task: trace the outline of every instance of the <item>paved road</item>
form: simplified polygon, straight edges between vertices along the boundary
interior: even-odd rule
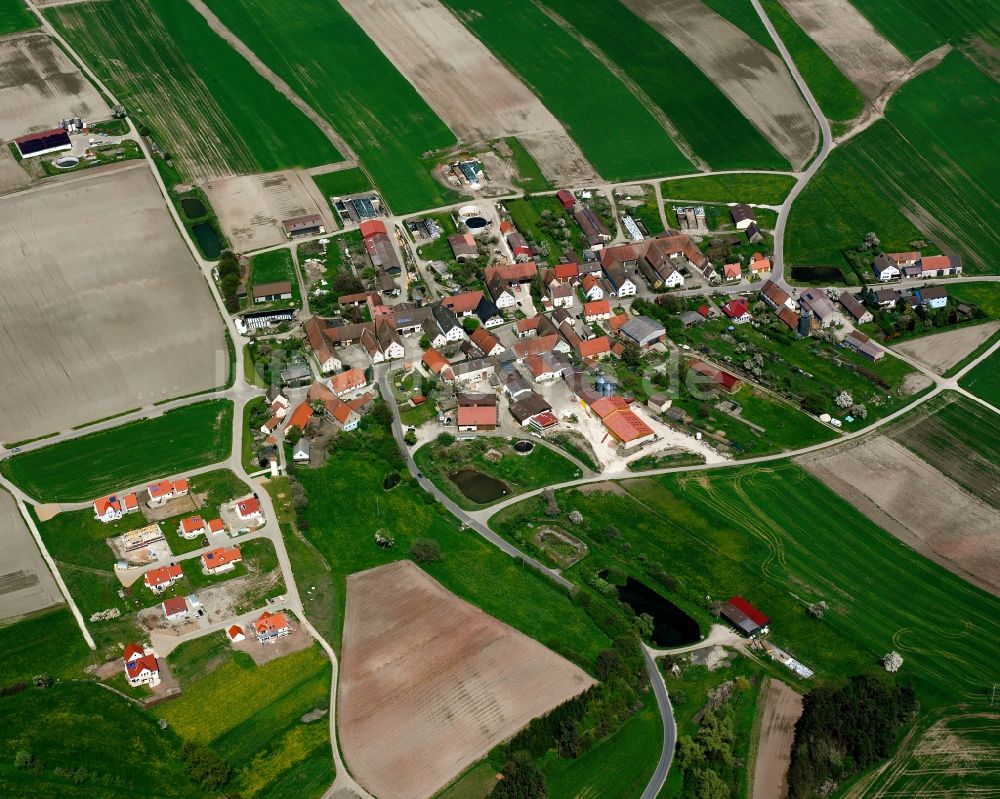
[[[642,794],[642,799],[655,799],[665,782],[672,760],[676,743],[676,725],[665,683],[657,665],[655,652],[643,644],[643,653],[648,677],[656,699],[663,726],[663,738],[660,757],[647,785]]]

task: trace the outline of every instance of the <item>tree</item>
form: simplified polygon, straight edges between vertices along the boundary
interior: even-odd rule
[[[415,539],[410,548],[409,553],[412,558],[418,562],[427,563],[440,561],[442,557],[439,543],[434,539],[424,537]]]
[[[472,316],[468,316],[462,320],[462,327],[468,335],[472,333],[481,325],[478,319]]]
[[[826,399],[823,395],[816,393],[811,393],[802,398],[801,407],[807,412],[817,416],[826,412],[827,403]]]
[[[641,637],[648,640],[652,637],[654,630],[654,619],[649,613],[642,613],[635,617],[634,621],[637,631]]]
[[[620,357],[621,361],[625,366],[634,371],[638,370],[641,365],[641,353],[637,344],[633,342],[627,342],[624,346],[622,353]]]
[[[696,799],[729,799],[731,793],[729,788],[717,772],[711,769],[698,769],[694,770],[695,795]]]
[[[417,437],[415,431],[411,430],[407,430],[404,436],[404,442],[409,446],[415,445],[417,441]]]
[[[35,758],[33,754],[25,750],[20,750],[16,752],[14,760],[15,768],[22,770],[30,770],[35,764]]]
[[[887,672],[894,673],[900,669],[903,663],[903,658],[897,651],[891,651],[882,658],[882,664]]]
[[[419,346],[422,350],[426,350],[431,348],[431,342],[428,336],[425,334],[421,336],[419,342]]]
[[[598,676],[602,681],[606,680],[621,669],[622,665],[622,660],[620,655],[613,649],[607,649],[601,651],[598,655],[596,661],[596,669]]]
[[[547,488],[542,491],[542,500],[546,503],[545,512],[547,516],[553,517],[558,515],[561,511],[559,506],[555,499],[554,490]]]
[[[216,790],[226,784],[230,780],[231,769],[212,748],[189,741],[182,746],[181,756],[187,765],[187,772],[190,779],[206,790]]]
[[[490,795],[493,799],[544,799],[547,795],[543,774],[531,759],[526,752],[517,752],[512,755],[505,766],[502,779],[498,781]]]
[[[877,249],[880,245],[880,240],[875,232],[868,232],[865,236],[862,245],[862,250],[870,250]]]
[[[569,521],[575,525],[578,525],[582,523],[584,518],[581,512],[577,510],[572,510],[568,515]]]

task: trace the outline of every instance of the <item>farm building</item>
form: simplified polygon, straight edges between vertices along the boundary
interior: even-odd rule
[[[68,134],[63,128],[58,128],[26,135],[15,139],[15,144],[22,158],[34,157],[72,149],[72,145]]]
[[[623,336],[635,343],[641,348],[647,348],[657,342],[662,341],[666,334],[664,326],[655,320],[645,316],[640,316],[629,320],[622,325],[619,331]]]
[[[297,236],[314,235],[321,235],[326,233],[322,217],[318,214],[304,215],[283,220],[281,224],[286,237],[290,239]]]
[[[583,205],[574,212],[574,217],[581,229],[589,245],[593,248],[602,247],[605,242],[610,241],[612,237],[607,227],[595,212],[588,205]]]
[[[456,417],[457,426],[459,430],[465,432],[481,430],[492,430],[497,427],[499,418],[497,400],[496,396],[492,394],[470,394],[459,396]]]
[[[373,265],[376,269],[381,268],[391,275],[398,276],[402,270],[401,263],[384,224],[377,220],[367,220],[360,224],[359,229],[362,234],[366,250]]]
[[[839,302],[843,307],[854,319],[859,324],[863,324],[873,320],[873,316],[869,310],[858,300],[857,296],[849,292],[843,292],[839,298]]]
[[[689,369],[710,379],[718,387],[729,393],[731,393],[742,385],[742,381],[738,377],[698,359],[694,359],[688,362]]]
[[[741,596],[734,596],[721,606],[721,615],[736,628],[750,637],[766,634],[768,630],[769,618],[762,613]]]
[[[746,204],[741,203],[731,206],[730,211],[734,224],[738,230],[744,230],[756,221],[755,213],[752,207]]]
[[[255,303],[278,301],[292,298],[292,289],[290,281],[279,281],[277,282],[255,285],[252,290],[253,299]]]
[[[576,199],[571,191],[563,189],[556,192],[556,197],[565,210],[570,210],[576,205]]]
[[[843,341],[845,347],[856,352],[869,360],[877,362],[884,357],[885,351],[877,345],[866,335],[854,329]]]
[[[796,304],[794,299],[775,282],[771,280],[767,280],[763,285],[760,291],[761,299],[773,309],[777,311],[784,307],[795,312]]]
[[[474,237],[470,234],[455,233],[457,234],[450,235],[447,239],[453,253],[455,260],[461,263],[478,257],[478,248]]]

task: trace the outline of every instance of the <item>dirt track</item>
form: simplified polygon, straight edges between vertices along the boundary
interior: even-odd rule
[[[892,349],[898,351],[922,364],[938,374],[942,374],[975,350],[1000,328],[1000,322],[993,321],[982,324],[937,333],[893,346]]]
[[[596,172],[559,122],[521,81],[514,75],[437,0],[342,0],[343,6],[461,141],[480,142],[511,135],[519,137],[546,176],[555,182],[571,184],[596,177]]]
[[[802,465],[871,519],[919,553],[988,591],[1000,596],[1000,511],[973,496],[901,445],[885,436],[880,435],[825,450],[798,459]]]
[[[589,687],[594,682],[585,673],[546,648],[453,595],[410,561],[402,561],[347,577],[346,617],[338,705],[340,738],[346,762],[361,785],[381,799],[422,799],[433,795],[468,766],[539,715]]]
[[[762,693],[758,711],[761,719],[760,736],[755,765],[751,799],[784,799],[788,793],[787,775],[790,761],[795,725],[803,710],[803,698],[786,684],[769,677]]]
[[[624,4],[680,49],[721,89],[733,103],[797,169],[802,167],[818,146],[819,132],[815,119],[799,92],[782,60],[698,0],[623,0]],[[747,13],[754,13],[748,6]]]

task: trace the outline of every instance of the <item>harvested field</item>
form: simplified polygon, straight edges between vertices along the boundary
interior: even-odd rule
[[[751,795],[752,799],[784,799],[788,793],[787,778],[793,740],[795,724],[802,712],[803,697],[781,681],[769,678],[766,682],[760,698],[760,735],[756,757]]]
[[[216,213],[223,231],[237,252],[245,252],[284,243],[287,239],[281,226],[281,221],[292,217],[319,214],[324,218],[327,232],[336,229],[328,204],[308,174],[298,170],[289,170],[281,172],[224,178],[207,181],[205,191],[212,206]]]
[[[31,182],[31,178],[28,174],[16,160],[7,146],[0,147],[0,194],[5,194],[28,186]]]
[[[518,136],[547,178],[553,182],[570,184],[595,178],[596,173],[580,149],[557,120],[522,81],[512,73],[437,0],[343,0],[342,5],[403,75],[412,83],[435,112],[463,142],[487,141],[508,136]]]
[[[875,29],[868,19],[847,0],[781,0],[784,6],[808,35],[823,49],[840,69],[861,91],[869,99],[873,99],[911,66],[909,60]]]
[[[352,773],[367,790],[384,799],[415,799],[431,796],[495,746],[539,715],[586,689],[594,682],[581,670],[539,644],[456,597],[411,562],[403,561],[348,576],[339,702],[341,744]]]
[[[21,616],[63,602],[62,596],[29,531],[18,510],[15,500],[8,492],[0,490],[0,567],[0,620]]]
[[[743,114],[795,168],[801,168],[818,146],[819,132],[815,119],[798,90],[781,58],[755,41],[741,30],[698,0],[623,0],[624,4],[680,49],[712,80]]]
[[[110,115],[110,110],[97,91],[52,40],[39,32],[0,40],[0,139],[7,140],[31,132],[52,128],[67,116],[78,116],[88,121],[103,119]]]
[[[142,163],[28,191],[0,200],[0,294],[4,319],[0,340],[0,370],[5,376],[5,412],[0,423],[0,440],[22,440],[106,417],[162,399],[184,395],[225,383],[228,369],[222,322],[202,277],[174,227],[146,164]]]
[[[825,450],[799,459],[802,465],[871,519],[918,552],[986,590],[1000,596],[1000,511],[964,491],[961,487],[892,439],[880,435],[842,447]]]
[[[938,333],[922,337],[893,346],[893,349],[913,359],[939,374],[943,374],[973,352],[1000,328],[1000,322],[992,321],[981,324]]]

